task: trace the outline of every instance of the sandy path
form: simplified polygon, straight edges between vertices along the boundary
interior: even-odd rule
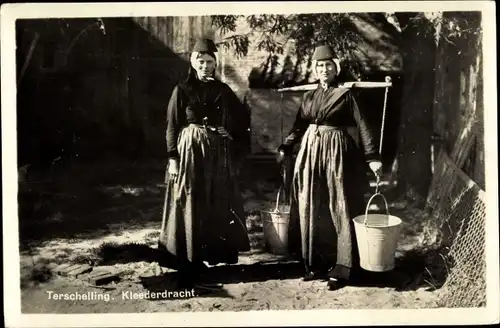
[[[186,298],[155,300],[122,298],[123,292],[172,291],[172,270],[159,266],[155,251],[161,214],[162,192],[157,187],[139,188],[112,187],[95,193],[93,198],[85,198],[88,193],[57,203],[46,199],[45,204],[50,204],[50,214],[40,219],[34,217],[23,221],[23,236],[21,255],[22,312],[27,313],[99,313],[122,312],[215,311],[228,311],[339,308],[348,309],[417,308],[435,306],[438,293],[426,291],[429,285],[422,276],[422,267],[419,271],[411,262],[400,265],[403,269],[398,272],[396,284],[387,283],[371,284],[347,287],[333,292],[327,291],[325,282],[302,282],[298,264],[277,264],[277,257],[258,251],[262,243],[262,226],[257,210],[273,207],[275,199],[276,186],[266,181],[254,183],[255,187],[243,191],[252,246],[257,250],[248,254],[242,254],[238,266],[211,268],[214,278],[224,281],[224,291],[214,294]],[[53,270],[61,263],[89,263],[94,266],[106,266],[121,273],[119,282],[107,285],[108,290],[88,286],[84,274],[80,279],[57,276]],[[430,235],[420,214],[406,210],[401,216],[404,220],[402,238],[398,247],[398,256],[426,243],[425,239]],[[88,293],[109,295],[110,300],[49,300],[49,291],[56,293]],[[391,212],[406,208],[405,204],[392,204]],[[256,262],[267,265],[256,266]]]
[[[225,284],[222,292],[186,298],[176,298],[171,294],[171,298],[161,300],[149,299],[131,299],[133,293],[144,293],[148,291],[174,290],[168,288],[168,276],[159,276],[146,279],[129,278],[117,284],[106,285],[110,290],[88,287],[83,280],[57,277],[49,282],[22,289],[22,312],[27,313],[90,313],[196,311],[227,311],[314,309],[366,309],[419,308],[431,306],[436,299],[436,294],[421,288],[414,291],[398,291],[389,287],[346,287],[337,291],[328,291],[325,287],[325,283],[320,281],[304,282],[299,278],[282,280],[274,279],[265,281],[233,283]],[[49,299],[49,292],[69,294],[74,293],[84,294],[91,293],[95,300],[78,300],[74,301]],[[109,295],[110,299],[96,299],[98,294]]]

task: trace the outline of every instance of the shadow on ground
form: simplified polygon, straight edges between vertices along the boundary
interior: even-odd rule
[[[25,193],[19,196],[19,226],[21,250],[27,243],[31,246],[36,246],[46,241],[62,238],[67,239],[94,239],[105,235],[116,234],[123,230],[130,230],[142,228],[151,223],[161,224],[161,213],[163,202],[163,188],[154,186],[148,188],[143,186],[135,187],[125,185],[121,186],[85,188],[80,190],[69,190],[57,194],[45,192],[39,192]]]
[[[160,228],[165,191],[164,184],[165,166],[161,163],[146,164],[134,163],[66,163],[57,168],[57,175],[53,172],[33,172],[20,187],[18,196],[19,212],[19,226],[21,250],[31,247],[41,246],[45,242],[59,239],[76,240],[96,239],[112,234],[118,234],[123,231],[140,229],[146,226]],[[252,161],[244,165],[240,179],[240,188],[244,199],[247,216],[260,216],[260,210],[271,210],[275,204],[277,192],[281,184],[280,169],[276,164],[268,161]]]
[[[409,251],[404,253],[395,260],[395,267],[392,271],[384,272],[371,272],[363,270],[358,274],[354,281],[353,285],[360,287],[368,287],[393,288],[397,291],[415,291],[426,286],[428,291],[436,290],[442,287],[446,278],[446,272],[440,269],[443,267],[436,263],[434,267],[429,266],[429,259],[437,259],[441,250],[429,250],[427,251]]]
[[[223,266],[218,266],[209,268],[202,278],[206,282],[228,284],[248,283],[257,282],[264,282],[270,280],[277,280],[296,279],[302,276],[303,272],[302,266],[299,263],[294,262],[290,263],[275,263],[265,264],[259,263],[247,265],[243,264]],[[177,272],[169,272],[161,276],[158,276],[145,278],[141,278],[141,282],[144,288],[152,292],[161,292],[165,290],[179,290],[177,283],[179,277]],[[198,295],[212,297],[231,297],[224,288],[219,290],[209,291],[204,291],[200,294],[200,290],[196,291]]]
[[[45,242],[57,239],[79,240],[94,239],[109,235],[153,225],[159,229],[161,225],[162,212],[165,192],[163,179],[165,174],[165,168],[162,163],[147,165],[117,163],[115,165],[107,163],[100,168],[97,164],[69,164],[65,167],[57,168],[61,172],[49,181],[39,183],[33,180],[45,181],[45,173],[36,172],[21,188],[18,195],[19,213],[19,226],[21,250],[31,247],[41,246]],[[268,172],[265,165],[256,165],[252,170],[252,165],[246,165],[242,175],[240,185],[247,204],[247,213],[257,215],[262,207],[267,207],[266,202],[271,202],[274,195],[268,196],[278,190],[279,178]]]
[[[442,250],[436,249],[433,250],[404,252],[396,260],[395,269],[389,272],[379,273],[361,270],[353,276],[352,285],[358,287],[368,287],[393,288],[397,291],[413,291],[426,286],[429,291],[439,289],[447,278],[443,263],[439,263]],[[299,262],[286,259],[281,262],[277,262],[246,264],[216,266],[208,269],[204,278],[209,281],[227,284],[258,282],[273,280],[298,279],[304,275],[304,266]],[[175,270],[177,267],[173,258],[169,257],[167,253],[149,246],[136,244],[125,244],[121,245],[103,247],[95,254],[99,256],[98,263],[104,265],[123,264],[142,261],[155,262],[162,266]],[[177,275],[177,272],[168,272],[162,276],[158,276],[142,279],[143,285],[153,291],[157,291],[167,287],[174,288]]]

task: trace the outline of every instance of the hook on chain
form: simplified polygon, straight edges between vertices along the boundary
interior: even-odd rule
[[[376,182],[375,193],[378,194],[379,192],[380,180],[381,180],[379,175],[377,175],[376,178]]]

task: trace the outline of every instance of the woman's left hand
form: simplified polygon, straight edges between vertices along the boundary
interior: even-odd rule
[[[373,161],[369,163],[369,166],[370,168],[377,177],[380,178],[382,174],[382,163],[379,161]]]
[[[232,136],[229,133],[224,127],[221,126],[217,128],[217,132],[222,136],[225,138],[227,138],[231,140],[233,140]]]

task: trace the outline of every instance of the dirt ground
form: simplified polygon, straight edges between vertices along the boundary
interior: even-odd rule
[[[354,285],[335,291],[328,291],[324,281],[305,282],[301,280],[302,266],[284,257],[270,254],[265,249],[259,210],[270,209],[274,204],[280,178],[273,168],[256,165],[241,180],[252,247],[252,251],[241,254],[238,265],[211,267],[208,278],[224,283],[223,290],[214,293],[182,296],[174,293],[175,271],[162,265],[161,254],[156,247],[160,227],[164,190],[161,184],[164,170],[160,164],[154,167],[135,164],[125,170],[76,166],[59,170],[52,176],[30,173],[19,199],[20,208],[21,293],[23,313],[90,313],[196,311],[227,311],[317,309],[379,309],[400,308],[409,309],[435,307],[439,305],[438,291],[439,285],[438,251],[429,249],[435,232],[423,212],[412,209],[409,204],[391,201],[390,213],[403,219],[403,229],[396,256],[396,268],[390,273],[365,273],[359,277]],[[69,263],[89,264],[94,270],[76,277],[67,277],[57,274],[56,269],[59,265]],[[91,286],[88,280],[89,275],[99,270],[116,272],[117,280],[101,286]],[[55,294],[86,296],[92,300],[57,300],[49,297]],[[152,293],[170,291],[169,295],[152,298]],[[134,293],[145,298],[132,299]]]

